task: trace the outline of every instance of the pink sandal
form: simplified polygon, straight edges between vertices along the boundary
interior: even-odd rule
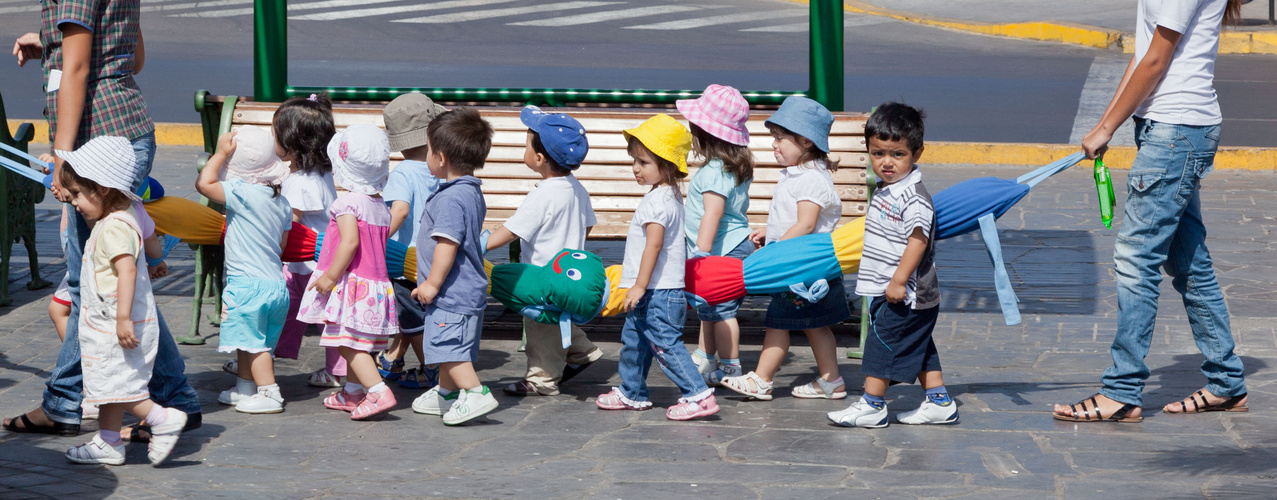
[[[358,393],[352,393],[348,392],[343,389],[326,397],[323,402],[324,406],[330,409],[339,410],[350,412],[356,409],[361,402],[365,399],[366,393],[362,392]]]
[[[685,398],[681,398],[678,404],[667,409],[666,417],[671,420],[683,421],[712,415],[718,413],[720,409],[714,396],[711,394],[702,400],[693,402]]]
[[[640,411],[650,409],[653,404],[649,401],[634,401],[627,398],[620,392],[619,388],[614,387],[610,392],[599,396],[596,400],[596,406],[601,409],[608,410],[635,410]]]
[[[351,413],[351,420],[362,420],[370,418],[390,410],[397,404],[396,400],[392,392],[388,389],[379,392],[369,393],[366,396]]]

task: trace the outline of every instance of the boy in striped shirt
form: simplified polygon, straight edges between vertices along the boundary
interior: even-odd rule
[[[904,104],[891,102],[879,106],[867,122],[865,130],[869,155],[878,183],[866,217],[864,248],[856,288],[857,295],[870,297],[871,333],[865,344],[862,372],[865,376],[864,396],[847,409],[827,414],[831,421],[849,427],[880,428],[888,425],[885,395],[890,384],[920,381],[927,393],[919,409],[898,414],[897,421],[906,424],[950,424],[959,421],[956,405],[945,388],[937,350],[931,335],[938,317],[940,298],[934,260],[935,213],[931,197],[922,183],[921,173],[915,165],[923,151],[924,113]]]

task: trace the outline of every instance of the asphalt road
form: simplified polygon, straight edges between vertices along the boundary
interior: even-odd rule
[[[289,81],[296,85],[483,86],[698,89],[715,82],[755,90],[807,88],[806,6],[775,0],[738,0],[718,3],[671,0],[605,1],[453,0],[422,2],[375,0],[292,1],[289,26]],[[1068,143],[1075,123],[1096,119],[1079,112],[1079,102],[1094,60],[1118,55],[1110,51],[980,36],[849,14],[846,18],[846,108],[865,111],[886,100],[903,100],[928,111],[928,139],[953,141]],[[147,42],[147,67],[138,78],[157,122],[197,122],[191,99],[195,89],[207,89],[218,94],[252,94],[252,21],[250,0],[198,2],[155,0],[144,5],[143,24]],[[1226,120],[1224,145],[1277,146],[1277,56],[1220,56],[1217,83]],[[11,117],[33,119],[41,117],[40,71],[34,66],[18,69],[9,62],[0,74],[0,89]],[[0,0],[0,39],[8,40],[39,27],[34,2]]]

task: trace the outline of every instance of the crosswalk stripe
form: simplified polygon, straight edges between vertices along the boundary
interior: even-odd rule
[[[352,5],[352,0],[326,0],[322,1],[290,5],[287,8],[288,12],[293,12],[303,10],[325,9],[325,8],[365,6],[374,4],[395,2],[399,2],[404,0],[360,0],[357,5]],[[207,11],[174,15],[168,17],[202,17],[206,18],[225,17],[230,17],[254,14],[254,8],[247,8]]]
[[[215,7],[252,4],[254,0],[217,0],[213,1],[207,1],[193,2],[174,4],[148,5],[141,7],[141,12],[160,12],[172,10],[179,10],[195,8]]]
[[[27,4],[10,7],[0,7],[0,14],[18,13],[25,12],[36,12],[40,11],[42,7],[41,3],[33,0],[0,0],[0,5],[7,4]],[[172,0],[147,0],[148,7],[154,4]],[[251,3],[252,0],[240,0],[240,3]],[[142,11],[148,11],[147,7],[143,7]],[[203,2],[206,4],[216,3],[214,2]],[[188,4],[193,6],[197,4]]]
[[[398,20],[394,20],[391,22],[410,23],[444,23],[461,22],[500,17],[528,14],[542,12],[556,11],[622,4],[623,2],[575,1],[570,2],[546,4],[523,7],[483,10],[445,14]]]
[[[799,10],[787,12],[770,11],[762,12],[751,12],[694,19],[689,19],[642,25],[628,26],[625,29],[670,30],[681,30],[708,26],[774,19],[809,16],[808,12]]]
[[[703,9],[718,8],[722,6],[698,6],[676,5],[656,6],[618,10],[559,17],[547,19],[511,23],[507,25],[522,26],[549,26],[553,27],[570,26],[657,15],[669,14],[694,11]]]
[[[512,2],[516,0],[451,0],[440,2],[414,5],[329,12],[310,14],[299,16],[290,16],[289,20],[342,20],[402,13],[470,7]]]
[[[798,23],[745,29],[739,30],[743,32],[805,32],[809,30],[810,26],[809,22]],[[890,21],[877,17],[867,16],[847,17],[844,22],[844,28],[851,27],[865,26],[888,23]]]
[[[0,14],[16,13],[27,12],[37,12],[41,10],[41,5],[37,4],[35,5],[28,5],[13,7],[8,7],[0,8]]]

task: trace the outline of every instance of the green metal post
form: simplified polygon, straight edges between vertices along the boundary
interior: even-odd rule
[[[842,0],[811,0],[810,5],[809,96],[832,111],[844,111],[844,49],[843,20],[844,8]]]
[[[287,71],[287,11],[286,0],[254,0],[254,99],[263,102],[281,102],[286,99]]]

